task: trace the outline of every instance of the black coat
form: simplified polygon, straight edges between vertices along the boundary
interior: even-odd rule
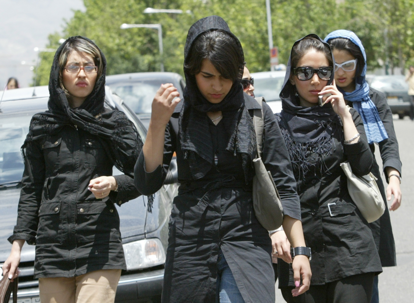
[[[35,277],[71,277],[81,275],[91,271],[103,269],[125,269],[125,264],[121,236],[119,228],[119,215],[113,203],[121,204],[138,196],[138,192],[133,183],[133,175],[125,175],[115,176],[118,184],[118,192],[111,192],[110,196],[102,200],[96,199],[88,187],[89,181],[95,177],[112,175],[113,162],[111,162],[97,137],[73,127],[68,126],[55,136],[49,136],[43,139],[29,143],[26,149],[26,166],[22,181],[23,185],[19,203],[17,224],[14,229],[14,234],[9,240],[21,239],[26,240],[28,244],[36,245]],[[27,166],[31,167],[33,179],[32,181]],[[127,133],[124,140],[129,140]]]
[[[209,124],[217,159],[217,163],[207,175],[199,180],[193,180],[188,163],[185,159],[180,146],[178,120],[181,103],[179,103],[166,129],[165,136],[163,167],[159,167],[153,172],[145,172],[145,162],[143,153],[140,154],[135,170],[136,184],[141,193],[146,194],[154,193],[161,187],[174,151],[177,153],[178,175],[181,184],[178,196],[174,200],[169,227],[169,237],[163,293],[163,302],[216,302],[217,259],[219,250],[222,250],[238,285],[245,302],[275,302],[273,271],[271,264],[271,242],[267,231],[257,222],[252,205],[252,185],[245,182],[240,158],[225,150],[227,140],[222,121],[216,126]],[[281,197],[285,213],[293,218],[300,219],[299,201],[296,192],[296,183],[293,176],[285,144],[276,120],[268,105],[263,104],[265,129],[264,140],[263,161],[272,174]],[[252,116],[254,109],[261,109],[256,100],[246,95],[245,104]]]
[[[398,143],[395,132],[393,122],[392,112],[387,102],[385,94],[370,87],[370,98],[376,106],[380,117],[383,123],[385,129],[389,138],[383,141],[378,144],[380,151],[383,164],[384,173],[388,182],[388,177],[385,171],[385,167],[392,167],[402,173],[402,165],[400,160]],[[382,266],[396,266],[396,252],[395,245],[390,218],[390,214],[387,207],[383,216],[378,220],[370,224],[371,229],[380,255]],[[380,172],[381,172],[377,162],[375,161],[371,172],[377,177],[377,182],[385,202],[387,202],[386,198],[385,189]],[[370,147],[373,154],[375,153],[375,145],[371,143]]]
[[[368,174],[372,168],[374,160],[367,141],[362,120],[356,111],[352,109],[352,115],[358,131],[361,135],[359,142],[351,145],[344,145],[340,142],[343,137],[341,128],[336,131],[332,138],[335,149],[331,154],[324,157],[324,161],[328,174],[321,175],[318,171],[311,171],[305,176],[299,178],[294,168],[298,184],[298,192],[300,196],[302,219],[306,245],[312,248],[312,258],[310,262],[312,271],[311,285],[321,285],[355,275],[367,273],[378,273],[382,271],[381,264],[369,226],[365,219],[359,211],[349,195],[347,187],[347,179],[340,166],[340,162],[349,161],[355,174],[362,175]],[[293,273],[290,265],[279,259],[279,287],[294,286]],[[330,214],[329,207],[334,214]],[[327,204],[333,204],[330,208]]]

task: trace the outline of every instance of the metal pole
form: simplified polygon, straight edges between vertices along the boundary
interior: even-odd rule
[[[159,47],[161,59],[161,72],[164,72],[163,55],[163,50],[162,33],[162,28],[161,24],[157,24],[158,29],[159,41]]]
[[[268,28],[268,32],[269,48],[269,63],[270,61],[270,52],[273,47],[272,29],[271,18],[270,1],[271,0],[266,0],[267,19]]]

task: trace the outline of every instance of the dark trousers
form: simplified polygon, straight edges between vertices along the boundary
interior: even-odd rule
[[[368,273],[349,277],[323,285],[311,285],[309,290],[304,294],[294,298],[291,293],[292,287],[284,287],[280,289],[286,302],[291,303],[345,303],[343,302],[352,303],[367,303],[371,302],[372,291],[374,278],[374,273]]]

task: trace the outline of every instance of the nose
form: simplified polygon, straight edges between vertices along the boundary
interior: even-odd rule
[[[82,77],[86,77],[86,74],[83,66],[81,67],[80,68],[80,69],[78,73],[78,76]]]
[[[333,72],[339,75],[344,75],[345,73],[345,72],[342,68],[343,67],[338,68]]]
[[[311,79],[311,84],[318,84],[320,83],[320,79],[318,75],[316,74],[318,73],[314,73]]]
[[[250,83],[249,90],[254,91],[255,87],[254,89],[254,86],[251,84]]]
[[[221,91],[221,90],[223,86],[221,81],[218,77],[217,79],[213,80],[212,84],[212,88],[216,91],[218,92]]]

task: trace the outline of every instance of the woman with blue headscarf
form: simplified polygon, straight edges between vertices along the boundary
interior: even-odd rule
[[[332,49],[335,62],[335,79],[336,85],[343,94],[345,99],[350,106],[357,110],[363,121],[365,131],[373,154],[375,150],[374,142],[378,144],[383,162],[384,173],[388,184],[386,196],[378,165],[375,161],[372,172],[377,178],[377,182],[382,193],[384,200],[390,201],[393,194],[390,210],[398,210],[402,199],[400,186],[401,180],[401,169],[402,165],[400,159],[397,139],[395,133],[391,109],[384,94],[370,87],[365,78],[367,67],[365,50],[360,40],[354,32],[346,30],[336,30],[327,35],[324,40],[329,43]],[[370,224],[381,259],[382,266],[396,266],[396,253],[389,212],[386,208],[384,215],[378,220]],[[378,302],[378,277],[375,277],[372,302]]]

